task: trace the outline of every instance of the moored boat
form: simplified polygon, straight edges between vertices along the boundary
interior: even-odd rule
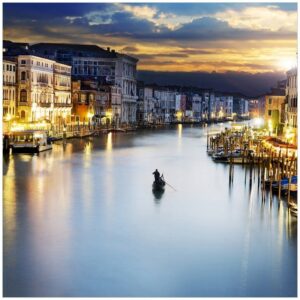
[[[48,137],[46,131],[38,130],[25,130],[27,131],[23,131],[13,132],[11,135],[11,144],[10,144],[13,153],[37,153],[48,150],[52,149],[52,145],[51,142]]]

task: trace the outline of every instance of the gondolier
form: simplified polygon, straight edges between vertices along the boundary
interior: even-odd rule
[[[158,192],[162,192],[164,191],[165,181],[162,174],[161,176],[159,172],[157,169],[153,172],[153,173],[155,180],[153,183],[152,188],[153,186],[153,191]]]
[[[158,170],[157,169],[152,173],[154,176],[156,184],[157,183],[161,182],[160,181],[160,174]]]

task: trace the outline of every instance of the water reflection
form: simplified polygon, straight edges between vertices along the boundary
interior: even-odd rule
[[[110,134],[88,139],[67,140],[65,146],[60,142],[54,143],[53,150],[37,155],[16,155],[3,157],[3,215],[4,295],[9,296],[154,296],[230,296],[295,296],[297,289],[297,218],[290,213],[284,196],[271,195],[261,189],[258,170],[247,167],[216,164],[206,154],[206,128],[178,126],[174,129],[130,134]],[[163,194],[150,190],[151,174],[156,166],[165,173],[167,179],[176,189],[176,193],[168,186]],[[221,126],[211,126],[211,131],[217,131]]]

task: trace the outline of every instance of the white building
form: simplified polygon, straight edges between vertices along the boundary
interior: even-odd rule
[[[20,120],[28,122],[35,121],[47,120],[55,124],[61,120],[61,118],[66,119],[71,110],[70,85],[71,80],[70,75],[71,67],[61,64],[57,64],[55,61],[31,55],[19,55],[18,60],[18,113]]]
[[[138,60],[132,57],[122,54],[117,54],[118,57],[117,60],[115,76],[115,85],[122,87],[122,101],[121,118],[121,122],[127,124],[134,123],[136,122],[137,106],[137,101],[138,97],[137,94],[137,90],[136,69]]]
[[[200,121],[201,119],[201,107],[202,97],[197,94],[194,94],[192,97],[192,105],[193,117],[195,121]]]
[[[158,102],[160,110],[160,114],[159,119],[163,122],[169,123],[173,120],[176,108],[175,107],[176,103],[175,102],[176,96],[176,92],[167,90],[160,89],[154,91],[154,96],[155,98]]]
[[[293,68],[287,72],[287,76],[286,97],[286,105],[285,112],[286,118],[285,135],[287,139],[291,142],[295,144],[297,144],[297,68]]]
[[[16,113],[16,68],[17,66],[15,62],[4,60],[3,63],[3,116],[4,120],[10,121],[11,119],[15,117]]]
[[[221,112],[219,115],[220,117],[231,118],[232,118],[233,112],[233,96],[221,96],[220,98],[221,104],[222,102],[221,107],[222,107]]]
[[[60,123],[61,124],[65,124],[70,122],[71,120],[72,101],[71,98],[71,67],[60,63],[55,62],[54,65],[54,102],[53,117],[51,121],[56,124]]]

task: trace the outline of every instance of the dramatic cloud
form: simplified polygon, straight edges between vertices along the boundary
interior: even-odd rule
[[[109,47],[135,56],[140,59],[139,70],[182,71],[212,71],[221,72],[232,71],[236,72],[245,71],[252,73],[285,70],[287,65],[296,60],[297,44],[297,5],[292,3],[155,3],[27,3],[3,3],[3,17],[4,23],[3,34],[5,39],[32,43],[39,42],[67,42],[89,44],[96,44],[102,47]]]

